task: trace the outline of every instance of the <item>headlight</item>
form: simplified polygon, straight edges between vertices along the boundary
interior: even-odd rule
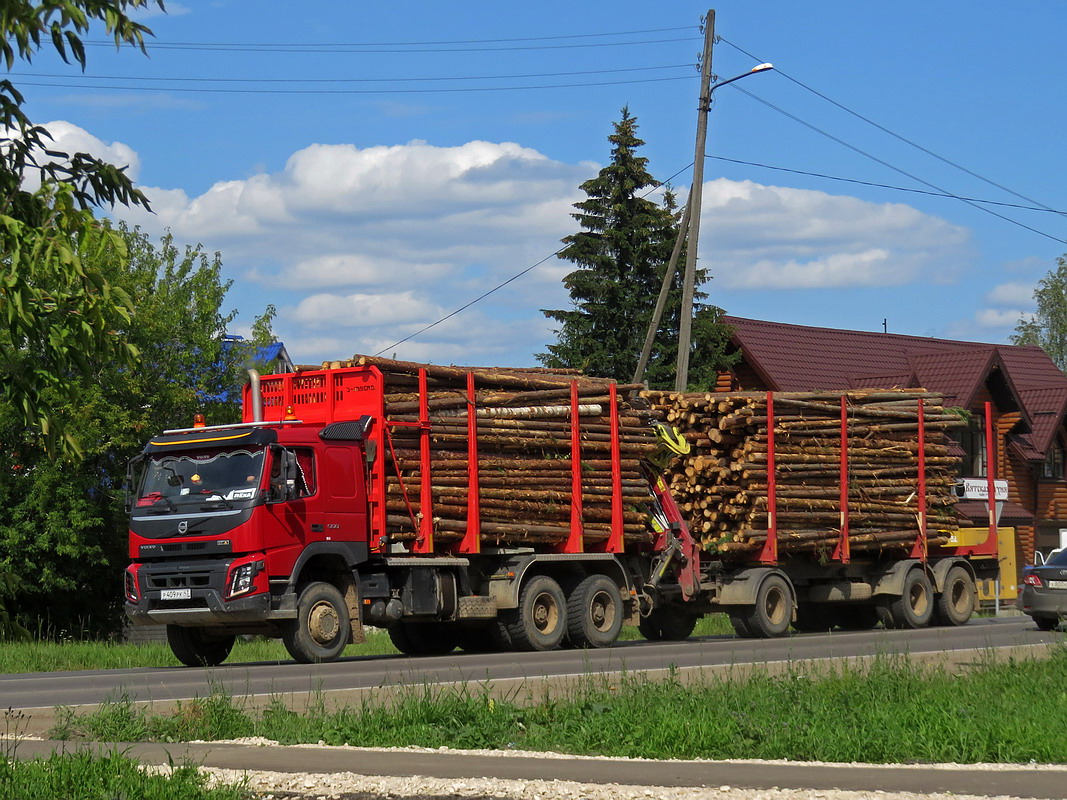
[[[140,567],[139,563],[128,567],[125,572],[125,594],[128,601],[136,604],[139,600],[139,590],[137,576],[137,572]]]
[[[227,596],[231,598],[252,592],[256,589],[255,582],[256,576],[264,566],[262,560],[243,564],[233,569],[230,579]]]

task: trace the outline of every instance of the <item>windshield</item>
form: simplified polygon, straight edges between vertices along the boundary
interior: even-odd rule
[[[262,449],[248,450],[242,450],[186,454],[155,454],[146,460],[136,507],[141,508],[151,507],[163,509],[193,502],[199,503],[218,502],[231,505],[236,501],[249,501],[256,497],[263,471],[264,453]]]
[[[1058,552],[1051,555],[1045,563],[1051,566],[1067,566],[1067,549],[1063,549]]]

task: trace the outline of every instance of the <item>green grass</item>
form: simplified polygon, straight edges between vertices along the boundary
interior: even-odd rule
[[[221,694],[182,703],[173,714],[153,715],[123,700],[84,717],[65,710],[52,736],[118,741],[143,740],[171,741],[261,736],[287,743],[318,742],[364,746],[407,746],[544,750],[580,754],[658,758],[750,758],[897,763],[928,762],[1067,762],[1067,690],[1064,683],[1067,648],[1059,648],[1051,658],[998,664],[986,658],[958,676],[942,668],[917,664],[904,657],[881,657],[865,668],[792,668],[782,675],[732,673],[684,685],[676,676],[657,682],[641,676],[592,676],[565,696],[524,703],[491,697],[486,686],[451,689],[410,688],[382,703],[369,702],[327,713],[321,698],[309,708],[291,712],[276,698],[262,711],[252,712],[240,701]]]
[[[248,800],[256,795],[240,786],[218,786],[210,788],[194,766],[176,766],[169,775],[151,774],[142,771],[136,761],[116,753],[97,756],[86,752],[53,756],[48,758],[23,761],[8,757],[0,759],[0,796],[8,800],[102,800],[106,798],[137,798],[141,800]]]
[[[137,645],[109,642],[65,641],[61,642],[41,641],[17,642],[11,641],[0,646],[0,674],[176,666],[180,665],[165,643]],[[279,640],[255,639],[251,641],[238,640],[226,663],[247,663],[292,660]],[[384,631],[368,631],[367,643],[346,647],[344,657],[398,654]],[[725,615],[714,614],[699,621],[693,636],[725,635],[734,633]],[[620,640],[633,640],[642,638],[636,628],[624,628]]]

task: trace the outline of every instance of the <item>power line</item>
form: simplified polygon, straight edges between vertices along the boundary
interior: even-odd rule
[[[385,46],[420,46],[454,44],[480,44],[564,40],[586,38],[597,38],[656,33],[675,32],[685,30],[694,30],[694,25],[685,26],[624,31],[530,37],[461,40],[439,40],[407,42],[324,43],[320,46],[335,47]],[[169,42],[175,46],[196,46],[207,45],[231,47],[246,46],[275,47],[295,47],[313,45],[313,43],[239,43]],[[85,44],[114,47],[114,42],[106,40],[86,40]]]
[[[706,154],[708,158],[736,164],[830,180],[929,196],[951,199],[961,199],[973,202],[1019,209],[1052,213],[1067,216],[1067,212],[1040,206],[1030,206],[1019,204],[968,197],[962,197],[952,194],[897,186],[881,183],[848,178],[801,170]]]
[[[151,42],[146,45],[149,49],[157,51],[167,50],[180,51],[290,53],[324,53],[375,54],[398,53],[408,54],[427,53],[514,52],[518,51],[561,50],[617,47],[692,41],[698,37],[682,37],[678,38],[650,39],[619,42],[604,42],[581,44],[525,45],[498,47],[435,47],[401,48],[372,45],[294,45],[290,46],[270,45],[245,45],[177,44],[162,42]],[[96,42],[84,42],[89,46],[109,46],[114,47],[114,43]]]
[[[904,143],[909,145],[934,158],[975,178],[1043,209],[1057,213],[1054,209],[975,172],[899,134],[822,93],[776,67],[775,72],[788,80],[838,108]],[[718,40],[760,63],[764,62],[748,51],[720,36]]]
[[[551,259],[558,256],[567,246],[564,246],[498,284],[462,306],[404,338],[378,351],[374,356],[379,356],[437,326],[468,309],[482,300],[520,278]],[[641,199],[644,199],[693,166],[692,162],[677,171],[642,195]]]
[[[170,92],[230,94],[300,94],[313,95],[405,94],[462,93],[516,91],[542,89],[571,88],[582,88],[682,81],[692,81],[692,76],[574,83],[541,84],[524,86],[444,88],[391,89],[265,89],[213,88],[170,86],[163,87],[107,85],[86,85],[32,81],[19,81],[19,86],[32,86],[71,89]]]
[[[181,77],[156,77],[109,75],[72,75],[68,73],[9,73],[12,77],[53,78],[59,79],[188,82],[193,81],[207,83],[240,83],[247,82],[280,84],[307,83],[335,84],[360,83],[465,81],[482,80],[498,80],[572,76],[654,71],[685,68],[691,69],[692,63],[655,66],[560,72],[467,76],[430,76],[383,78],[259,78]]]
[[[930,188],[946,194],[974,208],[1044,237],[1063,244],[1067,244],[1067,239],[1062,239],[1020,222],[979,204],[966,199],[887,162],[849,143],[763,99],[736,84],[730,84],[734,89],[809,129],[871,160]]]

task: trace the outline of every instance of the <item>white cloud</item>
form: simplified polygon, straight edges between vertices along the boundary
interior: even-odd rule
[[[1016,282],[1009,282],[994,287],[986,296],[986,301],[995,306],[1033,306],[1034,285]]]
[[[583,197],[577,186],[597,173],[596,163],[563,164],[520,144],[473,141],[449,148],[414,140],[406,144],[362,148],[349,144],[312,144],[292,154],[280,172],[258,172],[245,180],[221,180],[196,197],[179,188],[147,188],[155,215],[134,208],[122,214],[152,233],[170,228],[179,242],[201,242],[208,251],[221,250],[228,275],[239,277],[231,297],[255,314],[269,301],[279,307],[275,327],[295,360],[312,363],[385,350],[400,357],[434,362],[529,364],[551,339],[550,326],[538,309],[570,307],[560,279],[575,266],[551,257],[563,237],[576,231],[572,204]],[[840,290],[953,280],[966,258],[969,240],[964,230],[900,204],[875,204],[844,196],[719,179],[705,185],[701,265],[710,269],[717,289],[779,289]],[[402,344],[395,344],[549,256],[544,264],[477,305]]]
[[[980,326],[984,328],[994,328],[1009,327],[1014,328],[1022,317],[1028,316],[1022,310],[1017,308],[1007,309],[996,309],[986,308],[978,311],[975,316],[975,322]]]
[[[898,203],[879,204],[823,192],[717,179],[705,184],[701,225],[708,233],[702,259],[722,288],[753,289],[776,289],[898,286],[917,281],[952,282],[963,268],[968,235],[966,230]]]
[[[126,167],[126,174],[132,179],[136,180],[140,170],[140,163],[137,153],[129,146],[121,142],[107,143],[83,129],[66,121],[52,121],[41,125],[50,133],[51,139],[44,138],[45,149],[65,152],[69,154],[86,153],[119,167]],[[25,182],[26,188],[35,189],[40,185],[36,175],[30,174]],[[37,157],[40,162],[57,161],[38,152]]]

